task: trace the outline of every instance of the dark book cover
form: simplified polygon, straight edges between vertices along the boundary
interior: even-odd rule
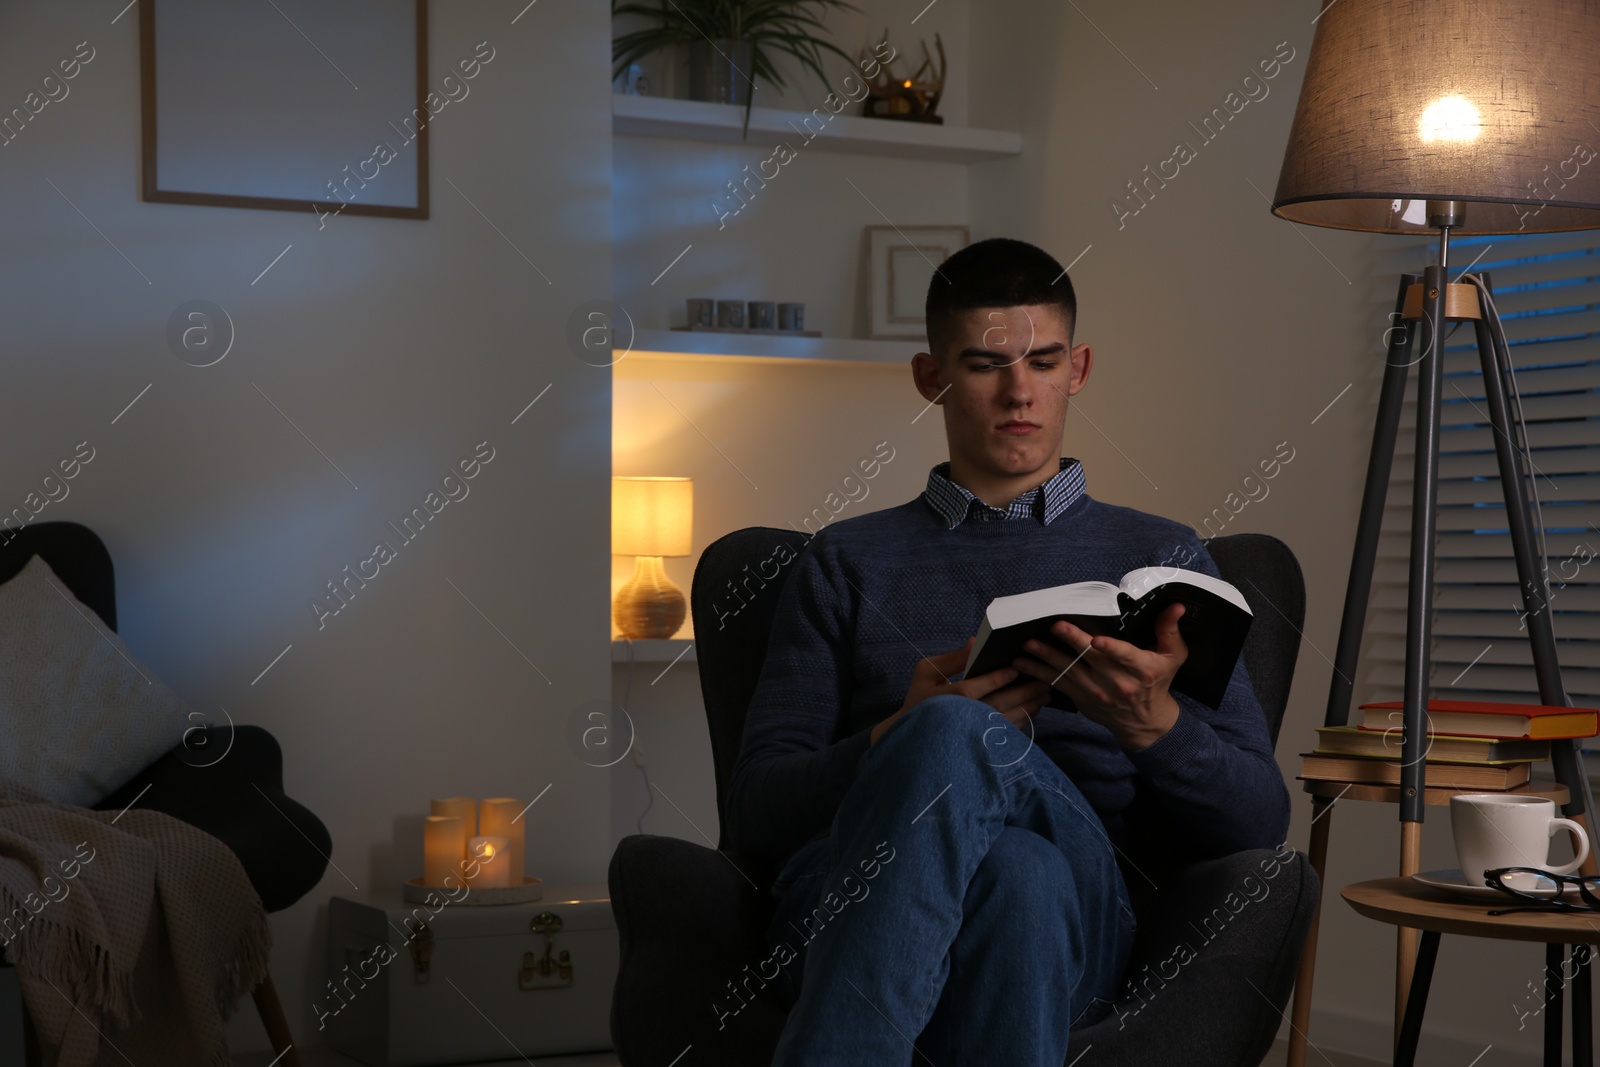
[[[1156,646],[1155,622],[1168,605],[1181,600],[1187,607],[1179,622],[1179,632],[1189,651],[1171,686],[1212,709],[1220,705],[1250,626],[1251,613],[1234,587],[1209,576],[1166,568],[1171,577],[1135,596],[1106,583],[1081,583],[1023,595],[1031,597],[1069,591],[1074,600],[1099,599],[1102,603],[1084,610],[1040,614],[1000,627],[991,626],[991,614],[1005,597],[992,602],[980,632],[965,677],[974,677],[1011,664],[1016,657],[1026,655],[1023,643],[1031,638],[1064,647],[1049,629],[1063,618],[1089,633],[1114,637],[1148,650]],[[1125,585],[1142,572],[1135,571],[1124,578]],[[1226,593],[1207,587],[1223,586]]]

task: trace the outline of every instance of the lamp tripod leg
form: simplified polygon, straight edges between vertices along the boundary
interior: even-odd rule
[[[1484,287],[1478,291],[1479,316],[1474,323],[1487,405],[1523,607],[1523,621],[1527,628],[1541,704],[1556,706],[1568,705],[1555,642],[1545,560],[1539,559],[1540,544],[1529,513],[1527,492],[1518,453],[1525,428],[1508,401],[1506,384],[1513,374],[1503,334],[1495,328],[1487,296],[1493,290],[1488,272],[1478,272]],[[1591,786],[1581,764],[1577,741],[1552,741],[1551,758],[1557,780],[1568,787],[1569,797],[1562,813],[1588,827],[1587,813],[1594,807]],[[1584,873],[1598,872],[1591,834],[1591,855],[1584,865]]]

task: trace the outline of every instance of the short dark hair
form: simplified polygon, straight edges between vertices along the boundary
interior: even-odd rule
[[[1053,305],[1061,311],[1070,337],[1075,326],[1076,298],[1072,283],[1056,259],[1033,244],[1009,238],[990,238],[958,250],[939,265],[929,285],[925,305],[925,318],[930,352],[941,361],[954,332],[954,321],[959,313],[974,309],[1010,307],[1024,305]]]

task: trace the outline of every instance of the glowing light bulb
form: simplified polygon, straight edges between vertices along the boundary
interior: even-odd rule
[[[1482,129],[1482,121],[1480,113],[1474,104],[1463,96],[1453,95],[1435,100],[1424,109],[1418,124],[1419,135],[1424,144],[1438,141],[1471,142],[1478,137]]]

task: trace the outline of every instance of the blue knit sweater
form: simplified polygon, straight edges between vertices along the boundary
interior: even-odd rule
[[[740,854],[777,863],[827,830],[867,748],[871,727],[901,707],[918,660],[959,647],[976,632],[991,598],[1088,579],[1115,582],[1137,567],[1177,564],[1217,576],[1216,565],[1190,527],[1082,495],[1048,525],[1035,520],[967,521],[950,530],[924,496],[899,506],[837,522],[818,532],[794,561],[780,596],[764,665],[748,713],[727,804],[731,844]],[[1135,846],[1137,853],[1186,862],[1249,848],[1277,847],[1286,838],[1290,806],[1263,715],[1241,658],[1219,709],[1212,710],[1174,689],[1181,713],[1170,732],[1146,748],[1126,752],[1107,729],[1078,713],[1061,693],[1034,719],[1035,742],[1074,782],[1099,814],[1113,840]]]

